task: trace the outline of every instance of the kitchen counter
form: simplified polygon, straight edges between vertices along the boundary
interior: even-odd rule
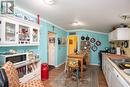
[[[125,58],[123,57],[128,58],[126,55],[120,55],[108,54],[104,54],[102,55],[106,55],[108,59],[108,60],[111,64],[116,70],[124,79],[129,85],[130,87],[130,76],[128,75],[115,64],[111,59],[116,58],[116,59],[119,58]]]
[[[123,55],[111,54],[107,54],[110,59],[117,59],[128,58],[128,56],[127,55]]]

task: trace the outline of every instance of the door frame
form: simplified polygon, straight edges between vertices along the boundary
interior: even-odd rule
[[[48,48],[49,50],[48,46],[49,48],[48,44],[49,42],[48,43],[49,35],[48,34],[51,33],[53,33],[55,37],[55,52],[54,63],[53,67],[54,65],[56,68],[57,62],[57,34],[54,32],[48,31],[47,37],[47,57],[48,55],[47,60],[48,65],[49,63],[49,52]]]
[[[77,48],[79,52],[79,36],[77,35],[68,35],[67,38],[67,55],[70,55],[68,54],[69,46],[69,41],[68,40],[69,36],[77,36]]]

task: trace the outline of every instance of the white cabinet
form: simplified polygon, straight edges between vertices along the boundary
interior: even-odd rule
[[[16,65],[14,62],[14,66],[15,65],[18,72],[19,78],[20,78],[20,82],[24,83],[30,80],[38,79],[42,79],[40,78],[41,74],[41,63],[39,59],[35,60],[30,61],[32,60],[27,60],[23,62],[16,63]]]
[[[5,19],[1,18],[0,19],[1,22],[0,27],[0,33],[1,31],[0,36],[0,45],[5,44],[5,45],[12,44],[17,44],[17,40],[18,34],[17,36],[18,29],[17,22],[9,19],[3,18]]]
[[[34,26],[35,27],[31,27],[31,43],[34,44],[39,44],[39,39],[40,35],[39,37],[40,33],[39,28]]]
[[[103,57],[102,62],[102,69],[108,85],[108,87],[130,87],[126,81],[124,79],[116,70],[113,66],[108,59],[108,56],[104,54],[103,55],[102,59]]]
[[[126,81],[122,78],[118,72],[114,69],[111,74],[111,79],[112,77],[111,82],[111,87],[130,87]]]
[[[109,33],[109,41],[120,40],[130,40],[130,29],[128,28],[117,28],[117,29]]]
[[[20,46],[25,45],[23,46],[30,45],[39,45],[39,33],[40,35],[39,31],[40,31],[39,25],[32,23],[22,20],[17,19],[12,17],[0,17],[0,46]]]

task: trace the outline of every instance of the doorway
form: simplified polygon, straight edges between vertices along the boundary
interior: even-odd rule
[[[56,62],[55,64],[56,61],[56,57],[55,59],[56,55],[56,34],[52,32],[48,32],[48,65],[53,66],[55,66]]]
[[[68,36],[68,54],[73,54],[76,49],[77,51],[78,46],[77,48],[78,44],[78,37],[76,36]]]

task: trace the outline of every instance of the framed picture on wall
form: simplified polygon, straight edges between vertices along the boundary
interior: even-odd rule
[[[73,40],[71,39],[69,39],[69,45],[72,45],[73,44]]]
[[[62,37],[62,45],[66,45],[67,43],[67,38],[66,37]]]
[[[61,38],[58,38],[58,45],[62,44],[61,43]]]
[[[55,43],[55,38],[53,37],[49,37],[49,43]]]

